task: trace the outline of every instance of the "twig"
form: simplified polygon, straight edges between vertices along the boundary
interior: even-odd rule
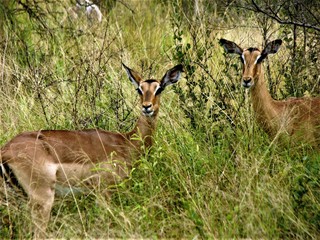
[[[280,17],[270,8],[271,14],[260,7],[258,5],[254,0],[251,0],[252,3],[255,8],[256,9],[252,9],[248,8],[248,9],[256,12],[260,12],[275,20],[279,23],[282,24],[299,26],[300,27],[304,27],[309,29],[313,29],[320,32],[320,27],[304,22],[289,21],[285,20],[284,20]],[[278,10],[280,10],[279,8]]]
[[[123,5],[128,9],[134,14],[135,14],[135,13],[133,9],[129,7],[129,5],[121,0],[116,0]]]

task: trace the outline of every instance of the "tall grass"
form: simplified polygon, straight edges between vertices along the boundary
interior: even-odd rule
[[[25,12],[6,24],[3,46],[0,56],[2,84],[0,98],[0,141],[2,145],[20,132],[41,129],[68,129],[101,128],[114,131],[128,131],[133,125],[139,113],[137,108],[138,98],[121,65],[121,61],[140,72],[147,78],[153,77],[161,78],[167,69],[177,63],[184,63],[186,72],[177,87],[168,88],[163,93],[154,146],[136,161],[129,178],[113,188],[113,195],[106,199],[99,190],[86,195],[57,197],[51,217],[48,233],[51,238],[295,238],[299,239],[316,238],[320,233],[319,154],[309,150],[307,146],[291,149],[272,141],[256,124],[248,95],[240,86],[240,63],[237,58],[226,56],[216,40],[222,36],[246,45],[261,44],[263,40],[261,27],[252,14],[228,9],[224,11],[212,6],[201,16],[195,16],[182,7],[180,1],[128,1],[128,5],[133,11],[119,1],[99,25],[92,26],[85,20],[60,22],[64,4],[52,6],[43,2],[38,11],[48,11],[46,15],[39,15],[40,21]],[[3,238],[29,238],[31,225],[26,197],[10,189],[5,189],[1,183],[2,192],[0,200],[1,219],[0,234]],[[284,55],[270,58],[270,76],[274,79],[279,73],[288,53],[283,49]],[[276,25],[271,31],[275,38],[283,36]]]

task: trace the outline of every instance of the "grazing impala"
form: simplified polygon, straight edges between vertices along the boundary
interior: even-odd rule
[[[282,43],[282,40],[278,39],[268,43],[262,51],[256,48],[251,48],[243,49],[233,42],[224,39],[220,39],[220,43],[224,48],[227,53],[234,53],[240,55],[240,58],[243,64],[242,85],[246,88],[250,88],[251,92],[251,98],[255,114],[258,122],[261,126],[271,137],[275,137],[286,135],[294,142],[298,140],[302,140],[318,148],[320,147],[320,98],[309,98],[305,97],[301,98],[291,98],[281,101],[274,100],[268,91],[264,77],[262,62],[268,55],[276,53]]]
[[[141,115],[132,131],[127,133],[118,133],[95,129],[74,131],[60,130],[42,130],[31,132],[24,132],[15,137],[4,146],[1,150],[0,166],[4,177],[7,181],[16,180],[30,198],[32,218],[35,227],[34,238],[44,237],[54,199],[56,187],[61,186],[71,187],[84,185],[90,188],[98,188],[100,181],[106,185],[116,183],[128,176],[133,160],[138,158],[143,146],[148,147],[152,146],[152,138],[160,105],[160,99],[161,93],[168,85],[176,83],[179,79],[183,70],[182,65],[178,65],[168,70],[160,81],[152,79],[143,80],[137,72],[123,65],[129,78],[140,96]]]

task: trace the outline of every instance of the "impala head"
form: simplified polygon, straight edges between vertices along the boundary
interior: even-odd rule
[[[169,85],[176,83],[180,79],[181,73],[183,70],[183,66],[180,64],[168,70],[162,78],[161,80],[157,80],[153,79],[143,80],[139,73],[129,68],[123,64],[124,67],[131,82],[132,82],[140,96],[142,108],[142,114],[148,117],[156,116],[159,110],[160,102],[160,96],[163,90]]]
[[[278,39],[268,43],[265,48],[261,51],[257,48],[252,48],[243,49],[233,42],[224,39],[220,39],[219,43],[222,45],[227,53],[234,53],[240,55],[241,62],[243,63],[242,85],[246,88],[251,88],[259,78],[261,71],[261,64],[264,59],[269,55],[267,54],[273,54],[277,52],[282,43],[282,40]]]

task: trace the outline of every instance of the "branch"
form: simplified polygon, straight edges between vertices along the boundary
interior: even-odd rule
[[[135,14],[134,10],[132,8],[131,9],[129,5],[121,0],[119,0],[117,1],[123,5],[128,9],[134,14]]]
[[[31,19],[33,18],[37,20],[44,29],[48,29],[47,25],[45,23],[35,11],[30,7],[29,7],[27,3],[24,3],[20,0],[18,2],[28,14]]]
[[[303,22],[290,21],[284,20],[280,17],[270,8],[271,14],[258,6],[256,2],[253,0],[251,1],[255,9],[250,9],[249,7],[249,10],[262,13],[267,16],[281,24],[292,25],[294,25],[311,29],[315,30],[320,32],[320,27],[310,24]]]

